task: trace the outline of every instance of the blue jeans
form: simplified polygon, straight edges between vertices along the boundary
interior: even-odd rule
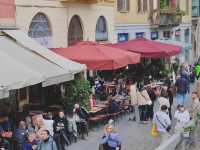
[[[177,97],[177,103],[180,105],[186,105],[187,99],[187,93],[182,94],[178,93],[177,94],[176,99]]]

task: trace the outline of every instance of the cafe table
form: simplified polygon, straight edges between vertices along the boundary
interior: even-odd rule
[[[97,113],[103,110],[105,108],[97,107],[96,106],[92,108],[89,112],[90,113],[94,113],[92,114]]]

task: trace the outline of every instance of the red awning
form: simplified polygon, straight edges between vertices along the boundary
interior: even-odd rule
[[[141,54],[141,57],[152,58],[169,57],[177,54],[181,52],[181,47],[169,44],[167,44],[142,38],[143,39],[137,39],[131,40],[121,43],[113,44],[109,44],[109,46],[122,49],[129,51],[134,52]]]
[[[107,46],[95,43],[96,42],[90,42],[86,41],[88,42],[81,42],[73,46],[66,48],[56,48],[52,49],[54,52],[64,57],[83,64],[86,64],[88,69],[91,70],[112,70],[127,66],[129,64],[135,64],[140,62],[140,54],[124,51],[123,50]]]

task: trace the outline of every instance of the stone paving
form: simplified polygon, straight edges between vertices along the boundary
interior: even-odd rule
[[[118,131],[121,137],[122,141],[122,150],[155,150],[157,146],[158,147],[160,142],[159,138],[153,138],[151,135],[151,123],[147,124],[141,124],[137,121],[136,122],[130,121],[128,121],[128,116],[124,116],[122,120],[121,120],[117,123],[116,124],[117,131]],[[103,133],[103,127],[99,128],[101,129],[95,129],[95,131],[91,131],[89,134],[89,135],[86,140],[78,140],[78,142],[77,143],[73,143],[72,145],[68,147],[68,150],[98,150],[98,144],[101,137]],[[176,99],[174,98],[173,112],[174,112],[176,104]],[[194,86],[195,85],[191,85],[191,93]],[[137,114],[137,119],[138,121],[138,110],[136,110]],[[155,109],[157,109],[157,106],[155,106]],[[190,97],[189,95],[188,99]],[[189,100],[188,103],[190,103]]]
[[[139,124],[139,122],[129,121],[128,120],[128,116],[124,116],[123,119],[116,123],[116,127],[121,137],[122,141],[122,150],[155,150],[155,149],[159,144],[159,139],[157,138],[153,138],[150,133],[151,129],[151,123],[147,124]],[[91,131],[89,134],[89,135],[86,140],[78,140],[78,142],[77,143],[73,143],[72,145],[68,147],[68,150],[98,150],[98,143],[103,133],[103,129],[102,127],[99,129],[95,129],[95,131]]]

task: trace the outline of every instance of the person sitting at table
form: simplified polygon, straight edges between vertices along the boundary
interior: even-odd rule
[[[40,115],[37,115],[33,116],[33,123],[35,127],[35,130],[37,139],[42,139],[42,131],[46,129],[45,126],[43,117],[40,113]]]
[[[28,132],[30,133],[35,132],[35,131],[34,124],[33,126],[32,120],[30,116],[26,116],[25,120]]]
[[[85,132],[87,135],[88,131],[88,126],[87,121],[89,114],[86,109],[85,109],[78,104],[75,104],[74,106],[73,113],[74,113],[73,117],[76,122],[78,133],[78,134],[82,136],[83,140],[85,138],[84,136]]]
[[[9,150],[11,148],[10,141],[9,142],[10,138],[12,138],[11,123],[8,117],[9,116],[2,116],[1,122],[2,121],[1,123],[0,121],[0,136],[2,139],[6,150],[7,149]]]
[[[121,95],[122,94],[123,84],[124,82],[122,77],[120,76],[117,81],[116,93],[117,95]]]
[[[95,84],[95,92],[97,92],[97,93],[101,91],[102,89],[102,85],[101,81],[99,77],[97,77],[94,82]]]
[[[96,98],[94,94],[93,93],[90,97],[90,105],[91,111],[96,105]]]
[[[9,141],[8,141],[6,136],[5,135],[5,130],[4,132],[1,126],[0,127],[0,148],[3,148],[7,150],[7,149],[10,150],[11,146]]]
[[[17,149],[22,150],[22,148],[25,142],[26,136],[28,133],[28,132],[25,121],[20,121],[19,123],[19,127],[15,130],[14,137],[17,142]]]
[[[10,120],[8,116],[4,116],[3,118],[4,118],[2,123],[1,124],[2,127],[4,131],[11,131],[12,129],[12,125]]]
[[[57,117],[54,120],[53,126],[54,128],[54,136],[59,150],[60,148],[61,150],[68,146],[71,142],[69,139],[68,123],[68,120],[66,118],[63,110],[60,110],[58,113]]]
[[[116,113],[120,111],[120,106],[116,101],[114,97],[109,97],[109,101],[108,99],[109,103],[108,108],[108,113],[113,114],[111,113]]]
[[[36,139],[36,135],[33,131],[31,134],[30,132],[27,136],[27,139],[24,144],[23,146],[23,150],[36,150],[37,149],[38,141]]]

